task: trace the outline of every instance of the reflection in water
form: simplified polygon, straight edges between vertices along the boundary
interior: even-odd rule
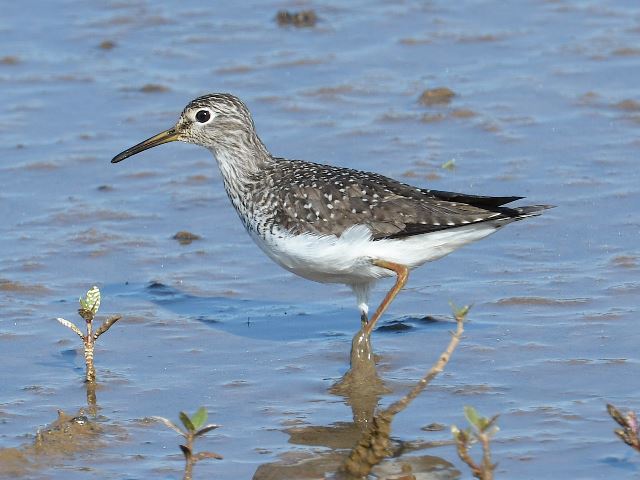
[[[67,457],[75,454],[94,450],[105,445],[101,440],[104,429],[103,425],[90,418],[81,409],[74,415],[69,415],[58,409],[58,418],[49,425],[37,431],[33,442],[24,444],[17,448],[0,448],[0,478],[12,478],[30,475],[38,469],[50,467],[53,460]]]
[[[299,480],[325,478],[328,472],[335,472],[334,478],[346,479],[361,478],[371,473],[380,479],[406,480],[424,478],[454,479],[460,477],[460,472],[449,462],[441,458],[428,455],[407,455],[413,452],[441,445],[441,443],[392,441],[390,437],[392,421],[396,414],[405,409],[410,403],[446,365],[463,332],[463,316],[456,316],[458,327],[446,349],[436,363],[408,394],[383,411],[375,413],[382,395],[390,392],[377,373],[370,337],[362,329],[352,339],[351,364],[349,371],[329,390],[333,394],[344,397],[346,403],[352,407],[353,422],[337,422],[329,426],[314,426],[298,427],[285,430],[290,436],[291,444],[330,448],[327,452],[289,452],[281,455],[278,462],[261,465],[254,474],[254,480],[295,479]]]
[[[86,396],[87,400],[88,412],[91,416],[96,417],[99,409],[97,402],[96,390],[97,388],[97,384],[94,380],[93,382],[86,382]]]
[[[106,430],[114,430],[114,427],[109,426],[104,422],[105,418],[98,418],[99,407],[97,403],[96,392],[97,386],[96,381],[86,382],[87,409],[81,409],[75,414],[68,414],[59,409],[57,413],[58,417],[53,422],[37,431],[32,442],[23,444],[17,448],[0,448],[0,478],[11,478],[29,476],[38,470],[50,467],[52,462],[74,455],[93,451],[106,445],[103,439]]]
[[[357,445],[352,450],[343,466],[343,471],[352,476],[358,478],[365,476],[370,473],[373,467],[391,454],[390,445],[391,423],[396,415],[405,409],[426,387],[437,375],[443,371],[449,360],[451,355],[457,346],[464,330],[464,321],[469,309],[468,305],[460,309],[454,308],[454,314],[457,326],[447,347],[435,363],[429,370],[406,395],[392,404],[387,408],[374,415],[367,430],[363,434]]]
[[[344,397],[347,404],[351,406],[355,424],[361,431],[365,431],[368,427],[383,393],[390,393],[390,389],[386,388],[376,369],[370,336],[361,329],[353,336],[350,359],[350,368],[341,379],[330,389],[331,393]]]

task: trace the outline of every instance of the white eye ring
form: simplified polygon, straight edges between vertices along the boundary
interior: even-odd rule
[[[195,117],[196,121],[200,123],[206,123],[210,120],[212,116],[210,111],[205,109],[202,109],[197,112],[196,111]]]

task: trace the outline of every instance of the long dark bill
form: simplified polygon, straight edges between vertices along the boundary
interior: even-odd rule
[[[111,161],[111,163],[117,163],[127,158],[143,151],[168,142],[177,141],[179,135],[175,128],[172,128],[147,139],[115,156]]]

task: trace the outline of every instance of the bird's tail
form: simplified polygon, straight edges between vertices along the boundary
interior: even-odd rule
[[[509,209],[516,213],[515,215],[518,219],[530,217],[535,216],[542,214],[544,210],[550,209],[556,207],[553,205],[533,205],[529,206],[517,207],[512,207]]]

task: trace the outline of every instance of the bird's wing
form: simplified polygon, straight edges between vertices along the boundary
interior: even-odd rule
[[[309,231],[322,235],[340,235],[353,225],[365,225],[370,228],[373,239],[396,238],[437,231],[500,218],[514,218],[519,215],[517,210],[499,206],[519,198],[520,197],[484,197],[416,188],[377,174],[298,161],[292,161],[283,165],[278,175],[288,178],[287,185],[279,194],[283,200],[278,208],[276,221],[295,234]]]
[[[422,192],[428,196],[431,196],[438,199],[453,202],[464,203],[483,208],[494,208],[525,198],[518,196],[485,196],[464,194],[455,192],[443,191],[428,189],[421,189]]]

